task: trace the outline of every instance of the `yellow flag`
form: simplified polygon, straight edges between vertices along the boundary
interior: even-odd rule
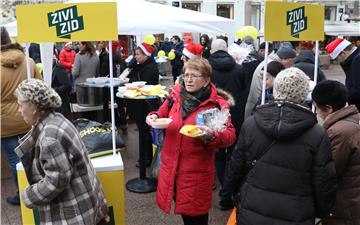
[[[266,1],[265,20],[265,28],[264,32],[266,41],[297,41],[324,40],[324,6],[312,4],[294,3],[271,1]]]
[[[116,2],[104,2],[102,3],[86,3],[64,4],[50,4],[28,5],[17,5],[16,10],[18,29],[18,40],[20,43],[39,42],[57,42],[80,41],[111,40],[117,40],[117,7]]]

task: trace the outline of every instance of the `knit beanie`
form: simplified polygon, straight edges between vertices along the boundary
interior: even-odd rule
[[[47,86],[44,81],[37,79],[31,79],[27,80],[23,80],[18,86],[15,92],[16,93],[22,97],[24,101],[28,101],[35,105],[38,109],[45,110],[54,110],[60,107],[62,103],[61,97],[58,94],[53,88]]]
[[[281,59],[287,59],[294,58],[296,57],[296,53],[292,48],[286,47],[280,47],[277,51],[276,53],[279,57]]]
[[[212,41],[211,46],[211,53],[214,53],[221,50],[224,51],[228,50],[227,49],[227,45],[226,42],[222,39],[216,39]]]
[[[292,67],[282,71],[278,74],[274,80],[273,93],[274,99],[283,100],[287,100],[296,103],[305,103],[306,97],[309,92],[309,78],[304,72],[297,68]]]

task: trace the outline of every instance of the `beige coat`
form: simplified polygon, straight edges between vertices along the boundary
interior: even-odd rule
[[[324,122],[324,128],[326,129],[330,139],[332,148],[332,154],[335,162],[337,179],[338,183],[338,188],[335,205],[331,213],[331,216],[323,219],[323,225],[351,225],[360,224],[360,123],[359,125],[360,115],[355,105],[351,105],[335,112],[329,115]]]
[[[1,137],[8,137],[20,134],[24,134],[30,130],[30,126],[25,123],[21,115],[18,111],[18,105],[16,95],[15,97],[14,92],[18,85],[20,83],[27,78],[26,60],[25,55],[23,52],[17,49],[9,49],[7,50],[3,50],[0,52],[1,70],[1,133]],[[36,68],[34,61],[30,57],[30,65],[31,77],[41,79],[41,75]]]

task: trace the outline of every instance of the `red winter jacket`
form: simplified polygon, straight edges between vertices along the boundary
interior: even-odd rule
[[[185,136],[179,133],[182,126],[189,124],[196,125],[196,116],[199,112],[216,107],[224,107],[229,109],[228,102],[217,94],[215,86],[211,84],[211,94],[209,98],[203,102],[183,120],[181,114],[180,85],[176,85],[170,95],[174,102],[170,110],[168,109],[169,99],[164,102],[157,112],[151,112],[156,114],[161,118],[165,118],[172,117],[173,121],[166,130],[166,134],[162,150],[161,159],[161,165],[158,180],[158,185],[156,197],[157,203],[166,213],[170,213],[171,203],[174,198],[175,191],[175,214],[183,214],[193,216],[206,214],[211,206],[212,198],[212,191],[214,180],[214,162],[215,150],[218,148],[224,148],[232,145],[236,140],[235,129],[231,122],[231,118],[228,119],[227,128],[221,132],[217,132],[213,141],[206,145],[199,139]]]
[[[63,48],[65,49],[62,49],[59,55],[59,64],[63,66],[67,72],[71,72],[72,68],[73,63],[74,64],[76,52],[73,50],[68,50],[67,48]]]

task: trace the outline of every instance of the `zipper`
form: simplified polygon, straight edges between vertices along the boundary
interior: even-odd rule
[[[277,138],[279,135],[282,122],[281,120],[283,112],[283,105],[281,105],[280,114],[280,119],[277,129]]]

